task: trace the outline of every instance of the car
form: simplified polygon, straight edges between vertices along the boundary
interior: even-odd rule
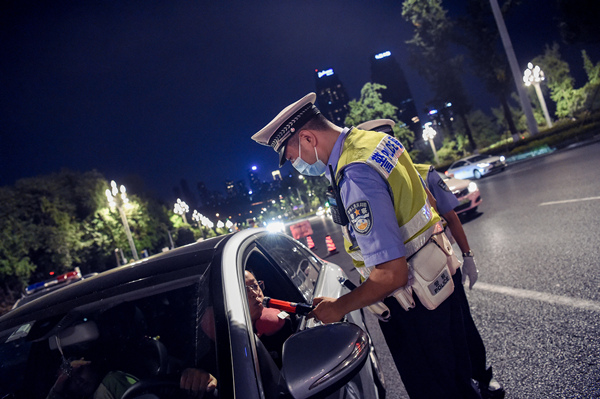
[[[27,287],[21,297],[15,303],[12,308],[16,308],[50,292],[60,289],[74,282],[91,276],[98,273],[92,273],[88,275],[82,276],[80,269],[76,266],[75,270],[68,272],[44,281],[32,284]]]
[[[208,371],[218,379],[217,388],[211,397],[226,398],[306,398],[316,396],[330,398],[385,398],[385,384],[377,356],[364,321],[363,310],[352,311],[339,322],[324,325],[313,318],[287,312],[285,317],[293,320],[296,327],[283,344],[281,367],[276,364],[266,346],[267,337],[254,334],[244,274],[249,269],[264,286],[264,295],[298,304],[310,304],[315,296],[338,297],[349,291],[345,273],[339,266],[319,258],[302,244],[286,234],[255,228],[197,242],[97,274],[36,298],[0,316],[0,398],[45,398],[55,382],[59,368],[71,373],[71,359],[85,359],[104,366],[108,370],[120,370],[140,378],[124,395],[125,399],[152,394],[154,398],[179,397],[178,372],[190,366]]]
[[[493,156],[478,154],[461,159],[452,163],[445,173],[448,176],[460,179],[467,179],[472,178],[479,179],[484,176],[498,172],[503,171],[507,165],[504,156]]]
[[[459,205],[454,209],[457,214],[466,213],[472,213],[476,212],[477,208],[482,202],[480,191],[476,183],[467,179],[459,179],[447,176],[443,173],[437,172],[453,194],[455,195],[459,202]]]

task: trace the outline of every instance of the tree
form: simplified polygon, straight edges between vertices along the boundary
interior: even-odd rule
[[[557,0],[559,11],[558,15],[560,19],[559,25],[562,37],[565,42],[569,44],[578,43],[597,43],[600,39],[600,24],[598,24],[598,15],[600,15],[600,3],[596,0]]]
[[[448,102],[452,103],[456,114],[462,120],[466,135],[472,148],[477,148],[466,116],[471,107],[461,81],[462,59],[461,55],[450,57],[450,50],[451,40],[453,33],[453,24],[447,17],[447,11],[442,7],[441,0],[404,0],[402,16],[414,26],[414,37],[406,43],[411,44],[409,61],[429,83],[435,93],[434,104],[439,108]]]
[[[495,44],[499,42],[499,32],[496,26],[489,1],[473,0],[467,0],[467,15],[458,20],[460,29],[456,36],[455,41],[467,49],[474,73],[485,82],[487,90],[498,98],[504,114],[504,119],[510,131],[513,136],[518,134],[508,101],[514,83],[511,76],[506,56],[500,52]],[[507,12],[507,3],[502,10]]]
[[[104,192],[109,185],[102,175],[95,171],[80,173],[64,170],[59,173],[20,180],[12,187],[0,187],[0,199],[3,204],[0,214],[0,276],[4,284],[0,287],[0,303],[11,303],[19,297],[24,287],[34,282],[49,280],[51,272],[58,275],[79,267],[84,274],[101,271],[117,266],[114,256],[115,248],[129,248],[121,220],[116,210],[110,210]],[[143,200],[134,195],[129,195],[130,205],[126,210],[134,240],[140,249],[147,248],[151,253],[160,251],[168,238],[165,233],[170,225],[164,207],[151,200]]]
[[[473,129],[475,140],[478,148],[488,147],[499,140],[501,136],[501,132],[498,131],[497,127],[490,117],[480,110],[476,110],[469,113],[467,116],[469,123]],[[461,120],[458,123],[460,131]]]
[[[547,46],[543,55],[534,58],[533,63],[539,65],[545,74],[547,85],[550,91],[550,97],[556,104],[556,115],[560,118],[573,117],[576,112],[583,107],[585,99],[584,93],[574,88],[574,80],[570,74],[569,64],[561,59],[559,49],[559,45],[555,42],[552,47]]]
[[[349,102],[349,112],[344,123],[348,126],[356,126],[361,123],[375,119],[386,119],[397,120],[397,107],[387,102],[383,102],[382,97],[381,90],[386,90],[387,86],[376,83],[366,83],[361,90],[361,95],[358,100],[354,99]],[[414,133],[404,124],[400,125],[396,124],[393,130],[395,136],[409,148],[415,140]]]
[[[583,50],[582,55],[584,63],[584,68],[587,74],[588,80],[582,90],[585,96],[584,105],[585,108],[589,113],[600,107],[600,98],[599,94],[600,90],[600,62],[594,65],[588,56],[585,50]]]

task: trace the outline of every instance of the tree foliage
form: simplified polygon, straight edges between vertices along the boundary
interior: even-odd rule
[[[582,108],[585,101],[585,96],[583,91],[574,89],[574,80],[570,73],[570,69],[569,64],[562,59],[560,53],[558,44],[556,42],[551,46],[547,46],[543,55],[537,57],[531,62],[540,66],[546,77],[547,85],[550,91],[550,97],[556,104],[556,116],[560,118],[570,117],[574,117],[575,113]]]
[[[409,61],[414,66],[430,85],[436,95],[432,102],[439,108],[448,102],[452,102],[455,113],[464,121],[465,133],[469,139],[470,145],[474,148],[476,144],[473,138],[469,125],[466,121],[466,116],[470,110],[471,106],[463,86],[461,79],[463,60],[461,55],[451,56],[451,49],[454,25],[447,16],[447,12],[442,6],[442,0],[404,0],[402,16],[413,25],[413,38],[406,42],[410,45],[410,54]]]
[[[12,187],[0,187],[0,196],[3,206],[0,212],[0,277],[3,283],[0,287],[0,294],[4,306],[18,298],[23,288],[30,283],[47,280],[51,272],[58,275],[79,267],[83,273],[98,272],[116,266],[114,248],[122,248],[126,253],[130,250],[118,212],[109,208],[104,192],[108,187],[108,182],[96,171],[78,173],[64,170],[59,173],[20,180]],[[168,229],[168,218],[163,207],[153,202],[130,195],[130,205],[126,210],[133,237],[139,252],[145,248],[151,253],[159,252],[167,239],[162,233]]]
[[[455,38],[457,43],[463,46],[467,49],[473,72],[477,76],[482,79],[488,91],[497,97],[504,113],[503,117],[512,135],[518,134],[508,101],[511,93],[514,88],[514,84],[506,56],[498,47],[499,39],[499,33],[493,15],[489,1],[467,0],[467,14],[459,19],[458,30]],[[510,2],[503,7],[504,13],[509,8]],[[474,136],[477,136],[477,131],[474,127]]]
[[[397,119],[397,107],[387,102],[383,102],[381,91],[388,89],[385,85],[374,83],[366,83],[361,90],[361,95],[358,100],[354,99],[349,102],[349,112],[344,123],[348,126],[356,126],[361,123],[371,120],[378,119],[389,119],[394,120],[396,124],[393,129],[395,137],[396,137],[407,146],[411,146],[415,139],[414,134],[404,123],[398,124]]]

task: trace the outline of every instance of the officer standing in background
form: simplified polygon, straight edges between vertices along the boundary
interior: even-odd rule
[[[492,376],[492,368],[486,368],[486,352],[484,344],[471,315],[469,305],[463,285],[468,277],[470,290],[478,279],[478,271],[475,263],[474,254],[470,247],[460,219],[454,210],[459,204],[458,200],[432,165],[414,164],[416,169],[424,180],[426,184],[436,201],[436,210],[447,223],[447,227],[461,250],[463,259],[462,268],[457,270],[453,278],[455,285],[455,291],[460,299],[472,368],[472,378],[477,381],[481,394],[483,398],[500,399],[504,398],[505,392],[497,380]],[[393,134],[394,121],[389,119],[379,119],[362,123],[356,128]]]
[[[316,95],[311,93],[284,109],[268,124],[251,138],[259,143],[270,146],[279,154],[279,166],[289,160],[300,173],[313,176],[325,174],[335,188],[339,185],[338,205],[350,221],[345,232],[345,245],[364,281],[359,287],[339,298],[315,298],[313,316],[324,323],[338,322],[347,313],[381,300],[390,308],[391,319],[380,326],[410,398],[452,398],[461,399],[480,398],[479,392],[471,385],[471,368],[459,299],[452,291],[431,311],[423,305],[417,295],[412,295],[408,258],[416,259],[421,249],[428,245],[435,233],[441,230],[438,214],[429,205],[425,188],[406,151],[398,140],[382,133],[337,127],[325,118],[314,105]],[[406,312],[397,299],[389,296],[399,291],[408,292],[415,306]],[[451,280],[434,281],[439,289],[453,286]]]

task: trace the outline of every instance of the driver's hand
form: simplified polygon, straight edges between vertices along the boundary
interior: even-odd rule
[[[180,380],[180,388],[186,391],[192,397],[199,398],[203,398],[206,392],[212,392],[217,386],[217,379],[209,373],[203,370],[192,368],[188,368],[183,371]]]

